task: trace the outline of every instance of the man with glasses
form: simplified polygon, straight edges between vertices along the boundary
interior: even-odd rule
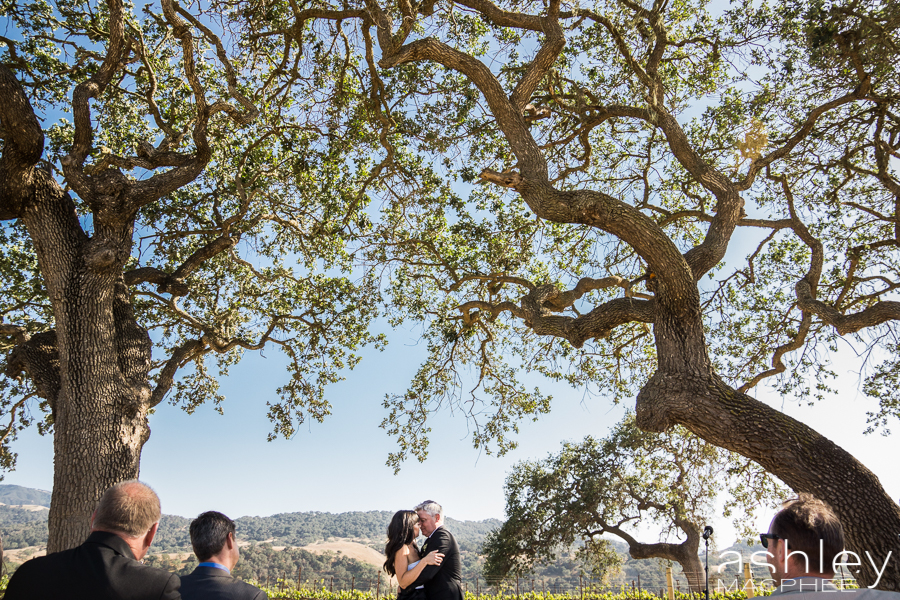
[[[768,532],[760,534],[761,543],[767,551],[767,561],[777,588],[771,596],[809,592],[838,592],[838,588],[831,582],[834,576],[834,561],[843,551],[844,544],[842,527],[836,516],[828,505],[808,494],[801,494],[798,498],[786,501],[771,522]]]

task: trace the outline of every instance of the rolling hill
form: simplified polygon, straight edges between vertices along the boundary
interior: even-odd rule
[[[301,578],[345,589],[353,583],[358,587],[373,586],[381,572],[385,534],[392,511],[356,511],[336,514],[324,512],[295,512],[264,516],[246,516],[235,519],[242,556],[234,575],[260,581],[282,577]],[[49,492],[10,485],[0,485],[0,534],[5,552],[4,561],[12,569],[32,556],[43,554],[46,547]],[[146,563],[180,573],[189,573],[198,563],[191,550],[188,530],[191,519],[175,515],[164,515]],[[481,546],[486,534],[501,525],[501,520],[461,521],[448,518],[446,526],[456,537],[460,547],[464,581],[474,590],[477,585],[483,586]],[[532,585],[562,590],[573,590],[591,581],[571,550],[562,550],[555,562],[538,567],[534,575],[519,581],[527,589]],[[615,586],[634,583],[656,590],[664,586],[666,562],[658,559],[634,560],[629,558],[626,544],[614,541],[613,545],[623,558],[622,571],[606,582]]]

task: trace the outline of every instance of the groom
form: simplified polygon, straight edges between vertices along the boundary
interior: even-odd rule
[[[441,565],[427,565],[411,587],[424,586],[427,600],[464,600],[461,582],[461,565],[458,545],[453,535],[443,527],[443,513],[441,505],[429,499],[416,507],[421,531],[427,538],[419,554],[424,557],[427,553],[436,550],[444,555]]]

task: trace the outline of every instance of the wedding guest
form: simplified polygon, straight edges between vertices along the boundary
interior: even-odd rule
[[[136,480],[128,480],[113,486],[105,492],[91,518],[91,533],[85,542],[78,547],[29,560],[19,567],[10,579],[4,598],[8,600],[26,600],[39,598],[45,600],[179,600],[179,579],[177,575],[139,563],[147,553],[157,531],[161,514],[159,498],[149,486]]]
[[[761,543],[767,551],[767,560],[777,587],[772,596],[794,593],[811,592],[837,592],[838,588],[831,581],[834,576],[833,565],[835,557],[842,553],[844,545],[843,532],[841,523],[828,505],[808,494],[802,494],[797,498],[786,501],[771,522],[768,532],[760,534]]]
[[[192,573],[181,578],[182,583],[181,592],[183,600],[267,600],[267,595],[258,588],[233,577],[231,573],[239,559],[239,550],[235,537],[235,523],[221,512],[209,511],[203,513],[193,520],[190,526],[190,535],[192,547],[200,563]]]

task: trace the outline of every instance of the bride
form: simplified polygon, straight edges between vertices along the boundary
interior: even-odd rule
[[[440,565],[444,555],[435,550],[420,559],[414,540],[419,536],[420,530],[417,513],[410,510],[401,510],[394,515],[388,528],[388,541],[385,548],[385,554],[387,558],[384,564],[384,570],[390,575],[396,575],[399,589],[398,600],[426,600],[423,585],[412,589],[412,585],[427,565]]]

